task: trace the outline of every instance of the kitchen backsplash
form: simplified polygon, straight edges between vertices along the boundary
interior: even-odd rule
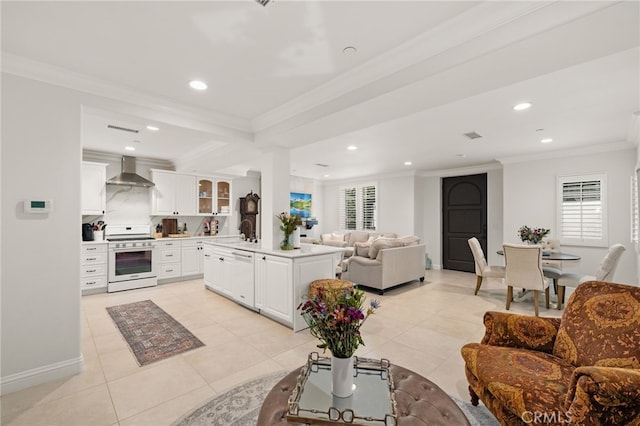
[[[102,216],[84,216],[82,221],[92,223],[102,220],[108,225],[137,224],[147,224],[154,229],[158,223],[162,223],[163,216],[150,216],[151,207],[150,194],[151,189],[131,186],[126,186],[106,185],[106,213]],[[177,217],[180,229],[182,229],[186,221],[188,233],[192,235],[199,235],[203,230],[203,222],[212,217]],[[218,233],[225,235],[238,232],[230,232],[227,217],[215,217],[219,222],[218,229]]]

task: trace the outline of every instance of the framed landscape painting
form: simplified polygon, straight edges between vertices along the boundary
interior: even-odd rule
[[[311,194],[291,192],[290,195],[290,214],[299,216],[303,219],[311,217],[311,208],[312,198]]]

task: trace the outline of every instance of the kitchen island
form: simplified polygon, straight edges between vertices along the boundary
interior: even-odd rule
[[[336,268],[342,257],[342,248],[309,244],[302,244],[300,249],[286,251],[261,247],[259,243],[253,243],[241,241],[213,241],[204,241],[204,277],[205,287],[212,290],[289,327],[296,331],[306,328],[306,323],[296,308],[307,294],[309,285],[315,279],[334,278]]]

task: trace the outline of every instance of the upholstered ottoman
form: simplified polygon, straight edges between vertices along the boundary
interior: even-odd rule
[[[398,425],[403,426],[469,425],[467,418],[452,399],[445,392],[432,382],[412,371],[395,365],[391,365],[391,371],[395,384],[395,397],[397,405]],[[282,425],[283,426],[307,425],[310,423],[289,422],[286,417],[288,406],[288,399],[296,384],[300,369],[297,369],[290,373],[274,386],[265,399],[259,414],[257,425],[262,426]]]
[[[309,292],[308,294],[309,298],[312,298],[318,294],[319,289],[323,288],[328,289],[328,288],[335,289],[347,289],[353,287],[353,283],[350,281],[338,279],[321,279],[312,281],[309,287]]]

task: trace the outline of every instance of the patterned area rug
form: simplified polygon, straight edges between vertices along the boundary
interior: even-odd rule
[[[255,426],[262,403],[273,386],[287,374],[287,372],[280,372],[252,380],[234,388],[223,394],[217,396],[198,408],[174,422],[172,426]],[[470,403],[466,403],[455,397],[451,397],[458,405],[468,419],[472,426],[499,426],[499,422],[495,418],[484,406],[473,407]]]
[[[142,366],[205,345],[177,321],[150,300],[143,301],[106,308],[108,312],[128,344],[139,365]]]

